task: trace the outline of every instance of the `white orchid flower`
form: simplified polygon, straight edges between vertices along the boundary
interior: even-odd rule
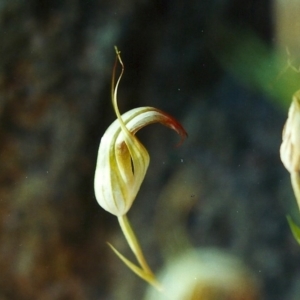
[[[293,99],[288,112],[288,117],[283,129],[282,142],[280,149],[280,155],[282,162],[285,167],[289,172],[291,177],[291,181],[294,192],[299,208],[300,208],[300,152],[300,91],[298,91],[293,95]]]
[[[299,208],[300,210],[300,90],[293,95],[293,99],[291,105],[289,109],[288,118],[284,126],[283,130],[282,143],[280,149],[280,155],[282,162],[285,167],[289,172],[291,177],[291,182],[294,193]],[[291,217],[292,216],[287,216],[288,222],[291,230],[296,241],[300,244],[300,227],[298,227]]]
[[[283,163],[286,168],[290,173],[295,172],[300,172],[300,90],[294,94],[292,103],[289,109],[288,118],[284,126],[283,132],[282,143],[280,149],[280,153],[281,159]]]
[[[124,66],[117,48],[115,46],[116,54],[116,62],[113,70],[112,83],[112,102],[117,118],[109,127],[104,134],[100,143],[94,181],[95,196],[100,206],[112,214],[117,216],[122,230],[127,240],[141,267],[136,266],[119,253],[113,246],[109,244],[113,250],[122,260],[126,265],[138,275],[156,287],[160,287],[146,261],[144,257],[141,249],[128,220],[126,214],[131,207],[143,181],[149,164],[149,154],[145,148],[135,135],[138,130],[150,124],[158,122],[174,130],[180,135],[182,140],[186,137],[186,133],[182,126],[172,117],[162,111],[152,107],[141,107],[133,109],[121,115],[118,108],[117,101],[117,92],[120,81],[124,71]],[[115,74],[118,60],[122,67],[120,75],[115,85]]]

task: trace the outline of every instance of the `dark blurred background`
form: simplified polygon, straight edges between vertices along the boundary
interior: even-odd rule
[[[119,105],[122,112],[138,106],[155,106],[176,117],[188,131],[189,137],[180,148],[176,148],[177,138],[175,134],[159,125],[150,126],[139,133],[140,138],[149,150],[151,162],[146,178],[129,215],[150,264],[156,272],[163,266],[166,253],[176,252],[181,246],[176,239],[176,227],[184,228],[193,247],[211,246],[226,250],[245,262],[261,284],[263,300],[298,300],[300,296],[300,247],[295,243],[284,215],[291,214],[297,223],[299,217],[288,175],[278,158],[282,129],[293,93],[300,88],[298,69],[299,65],[299,23],[300,5],[298,1],[240,0],[165,1],[133,0],[122,1],[88,0],[47,1],[43,0],[0,0],[0,287],[0,300],[52,299],[75,300],[142,299],[147,285],[127,269],[106,245],[107,240],[127,256],[131,254],[118,226],[117,219],[99,207],[94,196],[93,179],[100,137],[115,117],[110,100],[110,82],[115,55],[114,44],[120,48],[126,71],[119,90]],[[172,193],[183,195],[181,203],[172,204]],[[170,185],[168,197],[162,197]]]

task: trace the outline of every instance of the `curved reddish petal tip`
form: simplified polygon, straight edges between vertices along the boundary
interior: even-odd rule
[[[187,139],[188,135],[184,128],[183,127],[180,123],[176,121],[177,129],[175,129],[180,136],[180,140],[179,143],[177,143],[175,147],[177,147],[181,146],[185,139],[186,137]]]
[[[164,115],[167,116],[167,120],[165,125],[166,125],[177,132],[180,136],[180,140],[179,143],[177,143],[175,147],[177,147],[181,146],[185,139],[188,135],[184,128],[183,127],[175,118],[168,114],[167,115],[164,111]]]

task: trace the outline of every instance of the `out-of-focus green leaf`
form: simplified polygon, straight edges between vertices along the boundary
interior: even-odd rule
[[[292,67],[293,59],[286,54],[277,52],[272,45],[268,45],[253,32],[247,29],[238,29],[223,25],[216,26],[213,33],[210,46],[212,53],[225,69],[251,89],[261,91],[268,95],[275,103],[286,109],[289,107],[291,97],[299,88],[300,72],[294,70],[297,66]]]
[[[290,216],[288,214],[287,218],[289,225],[295,239],[298,243],[300,246],[300,229],[294,222]]]

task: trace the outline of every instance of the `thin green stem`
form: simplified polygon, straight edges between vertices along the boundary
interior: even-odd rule
[[[155,287],[158,291],[162,291],[163,289],[160,283],[156,279],[154,274],[147,263],[139,243],[136,237],[128,219],[126,214],[118,217],[118,220],[123,233],[131,249],[140,265],[140,267],[136,266],[127,259],[120,253],[111,245],[109,245],[112,249],[119,257],[132,271]]]
[[[123,233],[132,251],[136,257],[140,265],[144,271],[148,273],[153,275],[153,273],[150,268],[145,258],[139,243],[135,235],[133,230],[127,217],[127,215],[123,215],[119,217],[118,216],[118,220]]]
[[[298,206],[300,210],[300,176],[298,172],[291,172],[291,181],[293,189],[298,205]]]

